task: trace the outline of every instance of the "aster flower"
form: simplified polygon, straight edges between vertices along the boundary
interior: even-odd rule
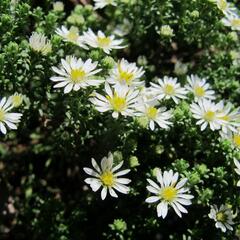
[[[33,32],[29,39],[29,45],[33,50],[42,54],[42,55],[46,55],[52,51],[52,47],[51,43],[47,38],[45,35],[35,32]]]
[[[99,48],[103,50],[106,54],[109,54],[112,49],[118,49],[125,48],[125,46],[121,46],[123,40],[116,40],[114,35],[108,36],[105,35],[102,31],[98,31],[97,35],[90,29],[88,29],[88,31],[83,33],[85,43],[90,46],[94,48]]]
[[[230,27],[231,27],[232,30],[240,31],[240,20],[239,16],[234,14],[235,15],[226,15],[222,20],[222,22],[225,26]]]
[[[239,176],[240,174],[240,162],[236,159],[234,159],[234,163],[236,167],[235,170],[235,171]],[[240,179],[237,183],[237,186],[240,187]]]
[[[221,127],[225,122],[222,118],[224,117],[224,114],[218,111],[220,110],[220,109],[218,105],[208,100],[204,99],[203,100],[199,100],[198,103],[192,103],[190,107],[192,113],[194,118],[198,120],[196,124],[199,125],[201,125],[201,131],[205,130],[208,125],[209,125],[211,130],[213,131],[215,130],[219,130]]]
[[[225,0],[215,0],[218,8],[223,12],[223,14],[227,15],[236,14],[237,10],[234,6],[233,8],[230,3],[229,3]]]
[[[158,84],[156,84],[151,82],[151,91],[155,94],[157,99],[159,100],[166,99],[173,99],[173,101],[177,104],[179,103],[179,99],[185,99],[186,97],[187,90],[179,85],[181,84],[179,83],[177,83],[177,78],[175,78],[164,76],[163,81],[162,79],[158,79]]]
[[[97,73],[101,71],[101,69],[97,69],[96,70],[98,62],[94,62],[90,59],[84,62],[81,58],[78,59],[74,57],[69,57],[71,58],[62,59],[60,68],[54,67],[52,67],[52,70],[60,76],[54,76],[50,78],[52,82],[56,82],[58,83],[54,85],[54,88],[60,88],[64,87],[64,93],[68,93],[73,90],[77,91],[81,88],[85,88],[89,86],[97,86],[103,82],[104,81],[99,79],[94,75]]]
[[[221,205],[219,210],[216,205],[212,205],[211,208],[210,212],[208,216],[216,222],[215,224],[216,228],[220,228],[222,232],[226,232],[226,230],[230,230],[232,231],[233,229],[231,225],[233,225],[234,224],[232,220],[233,216],[231,211],[232,210],[228,208],[224,205]]]
[[[11,102],[14,108],[15,107],[19,107],[22,103],[23,99],[23,95],[18,93],[14,93],[14,95],[10,96]]]
[[[193,196],[185,193],[190,189],[184,187],[187,181],[186,177],[182,179],[178,182],[179,174],[175,173],[171,170],[162,172],[158,169],[156,173],[158,184],[150,179],[146,179],[150,185],[146,186],[149,192],[154,194],[154,196],[148,197],[145,201],[148,203],[160,202],[157,206],[157,213],[158,217],[165,218],[168,212],[168,206],[171,206],[179,217],[182,217],[182,213],[187,213],[186,208],[182,205],[191,205],[191,200]]]
[[[173,117],[172,110],[168,110],[168,112],[165,107],[156,107],[154,102],[150,103],[145,103],[141,101],[136,108],[140,113],[140,116],[146,118],[148,123],[151,130],[154,130],[155,128],[155,123],[160,127],[166,129],[168,129],[173,123],[169,120]]]
[[[116,2],[114,1],[116,0],[94,0],[95,4],[94,9],[101,9],[107,6],[108,5],[117,6]]]
[[[220,114],[224,114],[219,118],[224,121],[221,123],[222,131],[225,135],[229,131],[237,132],[237,128],[240,127],[240,108],[234,109],[232,104],[229,102],[225,105],[224,106],[224,101],[220,101],[218,104]]]
[[[70,42],[81,47],[85,49],[89,49],[88,48],[84,43],[84,39],[83,36],[81,36],[80,37],[78,28],[73,26],[68,30],[65,26],[61,26],[61,28],[57,28],[56,31],[57,34],[63,38],[65,42]]]
[[[9,98],[3,97],[0,101],[0,132],[3,132],[1,133],[6,134],[7,131],[6,126],[11,129],[17,129],[17,128],[16,124],[19,123],[22,116],[22,114],[20,113],[11,113],[9,112],[13,107],[11,98]]]
[[[125,185],[130,184],[131,180],[130,179],[120,177],[130,172],[130,169],[126,169],[124,170],[118,171],[122,166],[123,165],[123,161],[118,164],[119,165],[114,166],[113,156],[110,152],[108,156],[109,157],[104,157],[101,161],[101,165],[100,167],[92,157],[92,163],[93,169],[89,168],[83,168],[83,170],[89,175],[93,177],[87,178],[86,177],[85,182],[90,185],[90,186],[94,192],[98,191],[102,186],[101,195],[102,200],[106,199],[107,193],[108,192],[113,197],[117,198],[118,196],[116,192],[117,191],[122,192],[120,193],[127,194],[129,191],[129,187]]]
[[[240,149],[240,128],[237,128],[236,131],[233,132],[228,129],[227,133],[225,133],[221,131],[220,134],[223,139],[228,139],[236,148]]]
[[[135,86],[144,85],[144,81],[140,81],[140,79],[144,73],[144,72],[142,68],[138,68],[135,63],[130,63],[126,60],[125,59],[121,59],[115,66],[110,73],[110,75],[107,79],[107,81],[111,84],[126,84],[130,86],[132,85]]]
[[[193,93],[194,97],[194,100],[197,101],[201,99],[215,99],[214,93],[215,93],[214,91],[210,89],[210,85],[207,83],[205,78],[200,78],[196,75],[189,75],[191,76],[187,76],[188,86],[187,84],[186,89]]]
[[[96,109],[101,112],[112,111],[113,111],[112,115],[114,118],[118,118],[119,114],[123,115],[124,116],[132,116],[136,113],[135,107],[138,100],[139,91],[137,90],[132,89],[125,85],[121,86],[122,85],[118,85],[113,89],[111,88],[108,83],[105,83],[105,91],[106,95],[105,96],[98,94],[100,93],[95,93],[95,97],[89,99],[94,104]]]

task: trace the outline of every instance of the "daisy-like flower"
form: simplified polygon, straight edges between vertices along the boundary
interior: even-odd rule
[[[65,42],[70,42],[81,47],[85,49],[89,49],[88,48],[84,43],[84,39],[83,36],[81,36],[80,37],[78,28],[73,26],[69,29],[68,30],[65,26],[61,26],[61,28],[57,28],[56,31],[57,34],[63,38]]]
[[[22,104],[23,100],[23,95],[21,94],[15,93],[14,95],[10,96],[11,102],[13,106],[14,107],[18,107]]]
[[[222,22],[225,26],[230,27],[231,27],[232,30],[240,31],[240,19],[238,15],[234,14],[232,15],[226,15],[222,20]]]
[[[227,229],[232,231],[233,229],[231,225],[232,225],[235,223],[232,221],[233,217],[231,210],[232,209],[227,208],[225,205],[221,205],[219,209],[218,208],[216,205],[212,205],[211,208],[210,212],[208,216],[216,222],[215,224],[216,228],[220,228],[222,232],[226,232]]]
[[[131,180],[130,179],[120,177],[130,172],[130,169],[129,169],[118,171],[122,166],[123,165],[123,161],[118,164],[119,165],[114,166],[113,156],[110,152],[108,156],[109,157],[104,157],[101,161],[101,165],[100,167],[92,157],[92,163],[93,169],[89,168],[83,168],[83,170],[89,175],[93,177],[85,179],[85,182],[90,185],[90,186],[94,192],[98,191],[102,186],[101,195],[102,200],[106,199],[107,193],[108,192],[113,197],[117,198],[118,196],[116,192],[114,191],[118,191],[126,195],[129,191],[129,187],[125,185],[130,184]]]
[[[42,55],[46,55],[52,51],[52,45],[50,41],[49,41],[45,35],[35,32],[33,32],[29,39],[29,45],[33,50],[42,54]]]
[[[22,116],[22,114],[20,113],[11,113],[9,112],[13,107],[11,98],[9,98],[3,97],[0,101],[0,132],[3,132],[1,133],[6,134],[7,131],[6,126],[11,129],[17,129],[16,123],[19,123]]]
[[[238,149],[240,149],[240,128],[237,128],[235,132],[233,132],[228,129],[227,133],[220,132],[221,136],[223,139],[227,139]]]
[[[94,0],[95,4],[94,9],[101,9],[107,6],[108,5],[117,6],[116,2],[114,1],[116,0]]]
[[[74,57],[69,57],[71,58],[62,59],[60,68],[54,67],[52,67],[52,70],[60,76],[54,76],[50,78],[52,82],[56,82],[58,83],[54,85],[54,88],[60,88],[64,87],[64,93],[68,93],[73,90],[77,91],[81,88],[85,88],[89,86],[97,86],[103,82],[103,80],[98,79],[94,75],[102,70],[100,69],[96,69],[98,63],[94,62],[90,59],[84,62],[81,58],[78,59]]]
[[[197,101],[201,99],[215,99],[214,93],[215,93],[214,91],[210,89],[210,85],[207,83],[205,78],[202,79],[200,78],[196,75],[189,75],[191,76],[187,76],[188,86],[187,84],[186,89],[193,93],[194,97],[194,100]]]
[[[205,130],[208,125],[209,125],[211,130],[213,131],[215,130],[219,130],[221,127],[225,122],[222,118],[224,117],[224,113],[222,113],[219,111],[220,109],[218,105],[208,100],[204,99],[203,100],[199,100],[198,103],[192,103],[190,108],[194,118],[198,120],[196,124],[199,125],[201,125],[201,131]]]
[[[94,104],[96,109],[100,112],[113,111],[112,115],[114,119],[115,118],[118,118],[119,114],[123,115],[124,116],[132,116],[134,115],[136,111],[135,107],[138,100],[139,91],[128,87],[129,86],[123,85],[118,85],[113,89],[110,87],[108,83],[105,83],[105,90],[106,94],[105,96],[98,94],[100,93],[95,93],[95,97],[89,99]]]
[[[240,110],[239,108],[235,109],[233,109],[233,106],[229,101],[225,106],[223,101],[221,101],[217,104],[221,110],[218,111],[224,115],[219,118],[222,120],[223,120],[222,125],[222,132],[226,135],[228,131],[237,132],[237,128],[240,127]]]
[[[182,213],[187,213],[187,210],[182,205],[191,205],[191,200],[193,196],[185,193],[190,189],[184,187],[187,181],[187,178],[183,178],[178,183],[179,174],[172,171],[173,170],[163,172],[163,175],[159,169],[156,172],[158,184],[150,179],[146,179],[150,185],[147,186],[147,190],[151,193],[155,194],[155,196],[148,197],[145,201],[148,203],[152,203],[160,201],[157,206],[157,213],[158,217],[165,218],[168,212],[168,206],[171,206],[179,217],[182,217]]]
[[[175,78],[164,76],[163,81],[162,79],[158,79],[158,84],[157,84],[151,82],[151,88],[152,92],[157,96],[155,97],[159,100],[166,99],[173,99],[173,101],[177,104],[179,103],[179,99],[184,99],[186,98],[187,90],[179,85],[181,84],[179,83],[177,83],[177,78]]]
[[[144,85],[144,82],[139,80],[142,76],[144,73],[143,69],[142,68],[138,68],[135,63],[130,63],[126,60],[125,59],[121,59],[115,66],[110,73],[110,75],[107,80],[110,84],[126,84],[129,86],[133,85],[134,86]]]
[[[140,116],[146,118],[148,123],[151,130],[154,130],[155,128],[155,123],[160,127],[166,129],[168,129],[173,123],[170,121],[169,120],[173,117],[172,110],[168,110],[167,112],[165,107],[161,107],[157,108],[154,103],[154,102],[148,104],[143,102],[140,102],[138,106],[135,108],[140,112]]]
[[[235,171],[239,176],[240,174],[240,162],[236,159],[234,159],[234,163],[236,167],[235,170]],[[237,186],[240,187],[240,179],[237,183]]]
[[[229,3],[225,0],[215,0],[218,8],[226,15],[236,14],[237,10],[234,6],[233,8],[230,3]]]
[[[88,29],[88,31],[83,33],[84,38],[84,42],[88,45],[94,48],[99,48],[103,50],[106,54],[109,54],[112,49],[121,49],[126,47],[121,45],[123,41],[122,39],[120,40],[116,40],[114,35],[106,36],[102,31],[98,31],[97,35],[90,29]]]

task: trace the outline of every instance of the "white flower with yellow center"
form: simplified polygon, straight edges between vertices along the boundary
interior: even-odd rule
[[[117,198],[118,196],[116,192],[114,191],[122,192],[120,193],[127,194],[129,191],[129,187],[125,185],[130,184],[131,180],[130,179],[120,177],[130,172],[130,169],[129,169],[118,171],[122,166],[123,165],[123,161],[118,164],[119,165],[114,166],[113,156],[110,152],[108,156],[109,157],[104,157],[101,161],[101,165],[100,167],[92,157],[92,163],[93,169],[89,168],[83,168],[83,170],[89,175],[93,177],[85,179],[85,182],[90,185],[90,186],[94,192],[98,191],[102,186],[101,195],[102,200],[106,199],[107,193],[108,192],[113,197]]]
[[[6,134],[7,131],[6,126],[11,129],[17,129],[17,128],[16,124],[19,123],[22,116],[22,114],[20,113],[9,113],[9,112],[13,107],[11,98],[9,98],[3,97],[0,101],[0,132],[3,132],[1,133]]]
[[[230,3],[229,3],[225,0],[216,0],[217,7],[226,15],[236,14],[237,10],[234,6],[233,8]]]
[[[78,28],[73,26],[69,29],[68,30],[65,26],[61,26],[61,28],[57,28],[56,31],[57,34],[63,38],[65,42],[70,42],[81,47],[85,49],[89,49],[88,48],[84,43],[84,39],[83,36],[81,36],[80,37]]]
[[[94,62],[90,59],[84,62],[81,58],[78,59],[74,57],[69,57],[71,58],[66,58],[66,60],[62,59],[60,68],[54,67],[52,67],[52,70],[60,76],[54,76],[50,78],[52,82],[56,82],[58,83],[54,85],[54,88],[60,88],[64,87],[64,93],[68,93],[73,90],[77,91],[81,88],[85,88],[89,86],[97,86],[99,85],[104,81],[99,79],[94,75],[97,73],[101,71],[101,69],[96,69],[98,63]]]
[[[167,129],[173,124],[170,120],[173,116],[172,110],[168,110],[168,112],[165,107],[156,107],[154,102],[145,103],[141,101],[136,108],[140,113],[140,117],[143,117],[147,119],[147,121],[149,124],[150,129],[153,130],[155,129],[155,124],[156,122],[158,126],[162,128]]]
[[[135,109],[138,99],[139,91],[128,87],[127,85],[118,85],[113,89],[110,87],[108,83],[105,83],[105,89],[106,95],[104,96],[98,93],[94,93],[96,97],[90,98],[90,101],[94,104],[96,109],[100,112],[113,111],[112,115],[114,119],[115,118],[118,118],[120,114],[124,116],[131,116],[135,115],[136,109]]]
[[[181,84],[179,83],[177,83],[177,78],[175,78],[164,76],[163,81],[162,79],[158,79],[158,84],[152,83],[151,81],[151,91],[155,94],[157,99],[159,100],[166,99],[173,99],[173,101],[177,104],[179,103],[179,99],[184,99],[186,98],[187,90],[179,85]]]
[[[222,130],[223,134],[227,134],[228,131],[237,132],[237,128],[240,127],[240,110],[239,108],[235,109],[231,103],[227,103],[225,106],[223,101],[221,101],[217,104],[219,107],[219,112],[224,115],[220,117],[220,120],[223,120],[222,125]]]
[[[126,47],[121,45],[123,41],[122,39],[120,40],[116,40],[114,35],[106,36],[102,31],[98,31],[97,35],[90,29],[88,29],[88,31],[83,33],[84,38],[84,42],[88,45],[94,48],[99,48],[103,50],[106,54],[109,54],[112,49],[121,49]]]
[[[116,0],[94,0],[95,4],[94,9],[101,9],[107,6],[108,5],[117,6],[116,2],[114,1]]]
[[[239,176],[240,174],[240,162],[236,159],[234,159],[234,163],[236,167],[235,170],[235,171]],[[240,187],[240,179],[237,183],[237,186]]]
[[[162,172],[157,168],[156,175],[158,184],[150,179],[146,179],[150,185],[147,186],[147,190],[151,193],[155,194],[155,196],[148,197],[145,201],[148,203],[152,203],[160,201],[160,202],[157,206],[157,213],[158,217],[165,218],[168,212],[168,206],[171,206],[179,217],[182,217],[182,213],[187,213],[187,210],[182,205],[191,205],[191,200],[193,196],[189,194],[185,194],[190,190],[184,187],[187,181],[187,178],[183,178],[178,183],[179,174],[175,173],[171,170]]]
[[[187,84],[186,89],[193,93],[194,97],[194,100],[197,101],[201,99],[215,99],[214,93],[215,93],[214,91],[210,89],[210,85],[207,83],[205,78],[200,78],[196,75],[189,75],[191,76],[187,76],[188,86]]]
[[[208,216],[216,222],[215,224],[216,228],[220,228],[222,232],[226,232],[227,229],[232,231],[233,229],[231,225],[232,225],[235,223],[232,221],[233,217],[231,210],[232,209],[227,208],[225,205],[221,205],[219,210],[216,205],[212,205],[211,208],[210,212]]]
[[[142,68],[138,68],[135,63],[130,63],[126,60],[125,59],[121,59],[115,66],[110,73],[110,75],[107,79],[107,81],[111,84],[126,84],[129,86],[137,86],[144,85],[144,81],[140,81],[140,79],[144,73],[143,69]]]
[[[239,16],[234,14],[235,15],[226,15],[225,18],[222,19],[222,22],[225,26],[230,27],[231,27],[232,30],[240,31],[240,18]]]
[[[42,54],[42,55],[46,55],[52,51],[52,46],[51,42],[47,39],[47,37],[42,34],[35,32],[33,32],[29,39],[29,45],[33,50]]]
[[[222,118],[223,118],[224,114],[218,111],[220,110],[220,109],[218,105],[208,100],[204,99],[203,100],[199,100],[198,103],[192,103],[190,107],[192,113],[194,118],[198,120],[196,124],[199,125],[201,125],[201,131],[205,130],[208,125],[209,125],[211,130],[213,131],[215,130],[219,130],[221,127],[225,122]]]
[[[23,100],[23,95],[21,94],[15,93],[14,95],[10,96],[10,97],[13,107],[18,107],[22,104]]]
[[[233,132],[228,129],[227,133],[225,133],[221,131],[220,133],[222,138],[231,141],[231,142],[236,148],[240,150],[240,128],[237,128],[236,131]]]

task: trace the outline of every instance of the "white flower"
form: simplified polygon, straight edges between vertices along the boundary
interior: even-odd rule
[[[223,139],[227,139],[231,141],[234,146],[239,149],[240,149],[240,128],[238,128],[237,127],[236,132],[233,132],[228,129],[227,133],[225,133],[221,132],[221,135]]]
[[[23,99],[23,95],[21,94],[15,93],[14,95],[10,96],[11,104],[12,102],[13,107],[19,107],[22,103]]]
[[[225,206],[223,205],[220,206],[220,209],[218,209],[216,205],[212,205],[211,208],[210,212],[208,216],[216,222],[215,224],[216,228],[220,228],[222,232],[226,232],[227,229],[232,231],[233,229],[231,225],[233,225],[234,224],[232,220],[233,216],[231,210]]]
[[[187,76],[187,80],[189,84],[185,88],[194,94],[194,100],[197,101],[201,99],[215,99],[214,93],[215,93],[214,91],[210,89],[210,85],[207,83],[205,78],[200,78],[196,75],[189,75],[191,76]]]
[[[57,34],[61,36],[64,40],[66,42],[70,42],[81,47],[85,49],[88,49],[88,47],[84,44],[84,40],[83,36],[81,36],[80,37],[78,28],[73,26],[68,30],[65,26],[61,26],[61,28],[57,28],[56,31]]]
[[[233,8],[230,3],[229,3],[225,0],[216,0],[217,7],[226,15],[236,14],[237,10],[234,6]]]
[[[113,156],[110,152],[108,156],[109,157],[105,157],[101,160],[101,164],[100,168],[99,166],[93,158],[92,159],[92,165],[94,169],[88,168],[83,168],[83,170],[89,175],[93,177],[85,179],[85,182],[90,185],[90,186],[94,192],[98,191],[100,187],[102,187],[101,194],[102,201],[106,198],[107,192],[109,192],[111,196],[117,198],[118,196],[115,191],[116,190],[126,195],[129,191],[129,187],[124,185],[130,184],[131,180],[129,179],[120,177],[130,172],[130,169],[129,169],[118,171],[122,166],[123,165],[123,161],[118,164],[119,165],[114,166],[113,161]]]
[[[126,84],[130,86],[133,85],[133,86],[137,86],[144,85],[144,81],[140,81],[140,79],[144,73],[144,72],[142,69],[142,67],[140,68],[137,67],[135,63],[130,63],[126,60],[125,59],[121,59],[115,66],[110,73],[110,75],[107,79],[107,81],[111,84]]]
[[[51,43],[47,38],[47,37],[42,34],[35,32],[33,32],[29,39],[29,45],[33,50],[42,54],[42,55],[46,55],[52,51],[52,47]]]
[[[235,30],[240,31],[240,19],[238,15],[226,15],[225,18],[222,19],[222,23],[226,26],[231,27],[232,30]]]
[[[187,182],[187,178],[183,178],[178,183],[179,174],[172,171],[172,170],[168,171],[164,171],[162,175],[161,171],[157,168],[156,175],[158,184],[150,179],[146,179],[150,185],[146,186],[149,192],[155,194],[155,196],[148,197],[145,201],[148,203],[152,203],[160,201],[160,202],[157,206],[157,213],[158,217],[165,218],[168,212],[168,206],[171,206],[179,217],[182,217],[182,213],[187,213],[187,210],[182,205],[191,205],[191,200],[193,196],[185,193],[190,189],[184,187],[185,183]]]
[[[172,110],[168,110],[167,112],[165,107],[156,107],[154,102],[150,103],[148,103],[140,102],[136,108],[140,113],[140,116],[146,118],[149,124],[150,129],[153,130],[155,129],[155,124],[156,122],[158,126],[162,128],[166,129],[170,128],[168,127],[173,124],[169,119],[171,119],[173,117]]]
[[[64,93],[68,93],[73,90],[77,91],[81,88],[85,88],[89,86],[97,86],[103,82],[103,80],[98,79],[94,75],[100,71],[102,70],[100,69],[96,69],[98,63],[94,62],[90,59],[84,62],[81,58],[78,59],[74,57],[70,57],[70,60],[69,58],[65,60],[63,58],[61,61],[61,68],[53,67],[52,66],[52,70],[60,76],[54,76],[50,78],[53,82],[57,82],[58,83],[54,85],[54,88],[60,88],[64,87]]]
[[[196,124],[199,125],[201,125],[201,131],[205,130],[208,125],[209,125],[211,130],[219,130],[224,122],[225,121],[221,119],[224,115],[224,114],[219,112],[219,106],[216,104],[208,100],[204,99],[203,100],[199,100],[198,103],[192,103],[190,108],[194,118],[198,120]]]
[[[22,114],[20,113],[9,113],[9,112],[13,107],[11,98],[9,98],[3,97],[0,101],[0,132],[3,132],[1,133],[6,134],[7,130],[6,131],[6,126],[11,129],[17,129],[16,123],[19,123],[22,116]]]
[[[88,29],[88,31],[83,33],[84,38],[84,42],[88,45],[94,48],[99,48],[103,50],[106,54],[109,54],[112,49],[118,49],[125,48],[125,46],[121,46],[120,44],[124,41],[122,40],[115,40],[115,36],[113,35],[109,36],[105,36],[105,35],[102,31],[98,31],[97,35],[90,29]]]
[[[158,84],[152,83],[153,82],[150,83],[152,87],[151,88],[152,92],[157,96],[155,97],[159,100],[166,99],[173,99],[173,101],[177,104],[179,103],[179,99],[185,99],[186,97],[187,90],[186,89],[181,87],[179,83],[177,83],[177,78],[175,78],[164,76],[163,81],[162,79],[158,79]]]
[[[234,163],[236,167],[235,170],[235,171],[239,176],[240,174],[240,162],[236,159],[234,159]],[[240,179],[237,183],[237,186],[240,187]]]
[[[233,108],[233,106],[229,101],[225,106],[223,101],[221,101],[217,104],[219,107],[219,112],[224,115],[219,118],[222,120],[223,120],[222,125],[222,131],[225,135],[229,131],[237,132],[237,128],[240,127],[240,110],[239,108],[232,110]]]
[[[94,9],[101,9],[107,6],[108,5],[118,6],[117,5],[115,1],[116,0],[94,0],[95,4]]]
[[[125,85],[121,86],[122,85],[118,85],[113,89],[111,88],[108,83],[105,83],[105,90],[106,94],[105,96],[98,94],[100,93],[95,93],[95,97],[94,98],[90,98],[90,101],[94,104],[96,109],[101,112],[112,111],[113,111],[112,115],[114,118],[118,118],[119,114],[123,115],[124,116],[132,116],[136,113],[135,107],[138,100],[139,91],[137,90],[132,89]]]

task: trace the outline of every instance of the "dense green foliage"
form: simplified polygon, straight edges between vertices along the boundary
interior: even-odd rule
[[[197,74],[208,79],[216,92],[218,100],[225,99],[238,107],[240,96],[240,64],[234,64],[236,53],[240,51],[239,36],[221,24],[222,14],[212,2],[207,0],[119,0],[117,7],[110,6],[96,13],[90,5],[80,5],[74,6],[69,2],[65,2],[65,12],[54,11],[50,0],[32,2],[28,0],[22,0],[15,4],[10,4],[10,0],[0,0],[0,96],[9,96],[17,92],[24,95],[24,102],[18,110],[24,114],[17,131],[9,131],[7,135],[0,135],[0,239],[18,240],[25,239],[39,240],[116,239],[124,240],[137,239],[232,239],[238,235],[240,218],[236,211],[240,204],[239,190],[236,185],[238,177],[234,171],[233,158],[240,158],[240,152],[232,146],[229,141],[220,139],[218,133],[208,130],[201,132],[191,115],[188,100],[176,105],[166,101],[167,106],[174,107],[174,126],[168,131],[158,128],[153,131],[145,128],[139,121],[126,118],[113,119],[110,113],[99,114],[88,101],[88,96],[93,92],[91,88],[65,94],[60,90],[53,89],[49,79],[53,74],[51,67],[57,66],[61,58],[73,54],[84,59],[91,58],[99,62],[103,76],[113,65],[113,61],[123,57],[144,67],[147,84],[157,76],[177,76],[184,85],[186,81],[186,74]],[[163,169],[173,169],[189,179],[188,186],[194,196],[193,203],[188,209],[189,213],[180,218],[172,210],[166,219],[157,218],[155,207],[143,202],[148,195],[146,188],[146,178],[152,176],[156,167]],[[116,161],[124,160],[125,168],[132,168],[128,177],[132,179],[131,192],[116,199],[109,198],[102,202],[99,193],[94,193],[84,182],[86,175],[81,168],[89,166],[92,156],[98,161],[110,151],[114,153]],[[116,26],[122,23],[126,17],[131,24],[131,31],[123,38],[128,46],[125,50],[113,51],[110,57],[100,51],[92,49],[87,51],[63,41],[55,32],[56,28],[62,25],[69,26],[77,26],[81,33],[89,28],[111,34]],[[207,217],[212,204],[228,204],[236,214],[234,230],[223,233],[214,227],[214,222]],[[50,54],[43,56],[31,50],[28,41],[29,37],[33,31],[44,33],[51,41],[53,50]],[[161,30],[162,25],[169,25],[174,33],[165,36]]]

